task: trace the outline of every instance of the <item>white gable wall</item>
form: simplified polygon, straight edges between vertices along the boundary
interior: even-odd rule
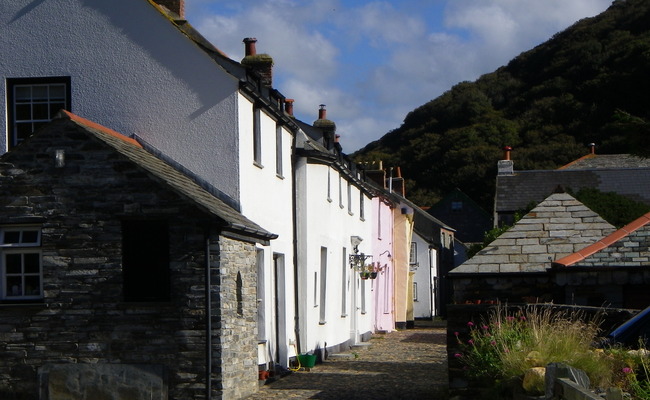
[[[0,104],[4,111],[0,113],[0,138],[0,152],[7,151],[6,129],[7,125],[6,78],[71,76],[72,112],[127,135],[135,134],[202,177],[233,198],[238,199],[237,152],[231,150],[237,148],[237,80],[225,72],[195,44],[181,33],[147,1],[119,0],[104,1],[78,0],[35,2],[31,0],[14,0],[0,2],[0,52],[5,55],[0,61]]]
[[[434,281],[437,275],[437,259],[436,250],[430,247],[427,241],[414,230],[412,241],[416,243],[417,249],[417,268],[413,277],[414,285],[414,318],[430,318],[434,316],[435,311],[434,296],[433,298]]]

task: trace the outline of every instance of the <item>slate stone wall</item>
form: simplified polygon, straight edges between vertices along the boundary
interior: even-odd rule
[[[0,303],[0,399],[38,398],[38,370],[46,365],[87,364],[143,365],[163,369],[170,399],[205,398],[206,322],[204,285],[206,242],[203,226],[211,222],[205,214],[129,161],[72,129],[65,137],[45,135],[20,146],[0,163],[0,225],[30,222],[42,227],[42,254],[44,299],[34,304]],[[216,396],[235,398],[237,393],[249,393],[257,382],[256,363],[255,322],[255,257],[253,245],[222,237],[215,230],[211,235],[211,264],[213,271],[213,364],[212,386]],[[121,219],[155,218],[168,221],[170,250],[171,296],[169,302],[124,302],[121,262]],[[66,166],[59,169],[54,168],[54,149],[66,149]],[[243,302],[238,316],[236,275],[241,270]]]
[[[509,274],[498,274],[500,275],[484,274],[460,274],[454,275],[452,280],[453,290],[453,303],[458,304],[472,303],[474,304],[499,301],[503,303],[542,302],[552,301],[554,297],[555,285],[553,278],[550,274],[529,273]]]
[[[213,345],[215,360],[220,363],[219,367],[223,392],[223,398],[241,398],[256,392],[258,387],[257,338],[257,283],[256,250],[254,245],[225,237],[221,237],[219,243],[220,262],[218,272],[219,291],[217,301],[213,307],[220,310],[220,314],[213,317],[213,329],[219,327],[219,336],[215,338]]]

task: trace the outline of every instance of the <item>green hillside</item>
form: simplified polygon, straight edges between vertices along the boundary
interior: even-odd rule
[[[352,155],[358,162],[382,159],[385,166],[400,166],[407,181],[407,196],[421,206],[431,205],[456,186],[490,211],[492,203],[497,160],[502,158],[502,146],[512,146],[515,169],[553,169],[587,153],[587,143],[596,142],[598,153],[623,153],[650,154],[650,0],[618,0],[599,16],[582,20],[532,50],[522,53],[503,67],[472,82],[461,82],[439,97],[410,112],[401,126]]]

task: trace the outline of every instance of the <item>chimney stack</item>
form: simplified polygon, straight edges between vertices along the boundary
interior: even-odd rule
[[[514,175],[514,170],[513,161],[511,160],[511,156],[512,146],[503,146],[504,154],[504,160],[499,160],[497,165],[498,169],[498,175]]]
[[[323,130],[323,144],[328,150],[332,150],[336,142],[335,140],[336,125],[333,121],[326,119],[326,110],[324,104],[320,104],[319,108],[318,119],[313,122],[313,126]]]
[[[289,116],[293,116],[293,107],[294,99],[285,99],[285,113],[289,115]]]
[[[245,56],[241,61],[242,65],[255,72],[260,76],[262,85],[268,87],[272,87],[272,73],[273,61],[272,57],[267,54],[257,54],[255,44],[258,40],[255,38],[246,38],[242,40],[245,44]]]
[[[178,15],[181,19],[185,19],[184,4],[184,0],[154,0],[157,4],[166,8],[170,11]]]
[[[596,147],[595,143],[589,143],[588,145],[590,148],[590,154],[595,154],[595,145]]]

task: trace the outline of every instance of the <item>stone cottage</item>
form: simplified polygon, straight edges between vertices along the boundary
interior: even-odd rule
[[[556,291],[555,302],[594,306],[608,305],[612,307],[642,309],[650,305],[650,293],[647,288],[650,283],[650,273],[647,269],[650,265],[650,212],[613,233],[583,249],[553,262],[551,272],[555,278]]]
[[[0,158],[0,332],[0,398],[76,398],[149,399],[242,398],[257,390],[256,294],[255,243],[267,243],[275,237],[218,199],[208,185],[151,155],[137,141],[65,111],[50,123]]]
[[[565,193],[556,193],[549,196],[508,230],[473,257],[451,271],[448,276],[453,281],[454,303],[493,301],[524,302],[551,301],[554,296],[554,281],[548,271],[552,261],[581,250],[615,231],[614,227],[570,195]]]

